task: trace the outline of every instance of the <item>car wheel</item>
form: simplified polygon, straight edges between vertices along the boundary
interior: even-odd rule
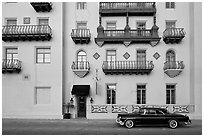
[[[177,128],[178,124],[179,123],[175,120],[170,120],[169,123],[169,127],[173,129]]]
[[[128,128],[132,128],[134,126],[134,122],[132,120],[128,120],[125,122],[125,126]]]

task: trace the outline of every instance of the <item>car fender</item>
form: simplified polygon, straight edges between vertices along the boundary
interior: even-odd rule
[[[126,118],[124,122],[124,124],[127,120],[131,120],[135,123],[137,118]]]

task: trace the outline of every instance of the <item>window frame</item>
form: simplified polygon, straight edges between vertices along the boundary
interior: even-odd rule
[[[76,24],[76,29],[87,29],[87,21],[77,21]],[[78,24],[86,24],[84,28],[82,27],[83,28],[79,28],[80,25]]]
[[[87,8],[87,2],[76,2],[76,9],[79,10],[86,10]]]
[[[77,53],[77,62],[84,62],[87,61],[87,53],[83,50],[79,50]],[[84,55],[79,55],[80,52],[84,52],[86,54]],[[81,60],[82,59],[81,61],[79,60],[79,56]],[[85,61],[84,59],[85,56]],[[82,57],[82,58],[81,59],[81,57]]]
[[[15,26],[19,23],[18,22],[17,18],[5,18],[5,23],[8,27],[9,26],[8,21],[12,21],[10,20],[14,21],[15,19],[16,23],[17,24],[11,24],[10,26],[14,25],[12,26],[16,25]]]
[[[9,54],[11,54],[12,57],[11,60],[13,60],[17,59],[18,61],[18,48],[16,47],[6,47],[5,50],[5,58],[6,60],[11,58],[8,58],[8,49],[9,50],[14,50],[15,48],[16,52],[17,53],[10,53]],[[17,58],[13,58],[13,55],[16,54],[17,54]]]
[[[176,6],[174,5],[176,5],[175,2],[165,2],[165,8],[168,9],[175,9]],[[168,3],[168,7],[167,5]],[[172,6],[172,4],[173,4],[173,5]]]
[[[106,86],[106,104],[112,104],[116,104],[116,99],[117,87],[117,83],[107,83]],[[112,93],[113,89],[108,90],[108,86],[115,86],[114,101],[113,98],[113,91]],[[110,103],[108,101],[108,92],[110,92]]]
[[[35,58],[36,56],[35,63],[38,64],[51,64],[51,47],[36,47],[35,51],[36,55]],[[39,54],[43,54],[43,62],[39,62],[38,59],[38,54],[39,56],[38,50],[41,49],[49,49],[50,50],[49,54],[48,52],[43,53],[45,52],[41,53]],[[49,62],[45,62],[45,54],[46,54],[50,55]]]
[[[111,62],[109,61],[117,61],[117,54],[116,49],[107,49],[106,52],[106,61]],[[115,52],[115,55],[108,55],[108,52],[110,52],[113,51]],[[108,56],[112,57],[110,58],[112,59],[110,60],[108,60]],[[112,60],[113,58],[114,56],[115,58],[115,60]]]
[[[172,84],[171,83],[166,84],[166,104],[176,104],[176,84],[175,83],[172,83]],[[167,88],[167,86],[174,86],[174,88]],[[169,90],[169,97],[167,96],[167,90]],[[172,95],[172,89],[174,92],[173,95]],[[173,95],[174,95],[174,96]],[[172,96],[173,96],[173,97]],[[169,99],[169,100],[168,100]]]
[[[37,17],[37,24],[40,25],[49,25],[50,20],[49,17]],[[40,24],[40,20],[48,20],[47,24]]]
[[[136,98],[137,100],[136,100],[136,104],[146,104],[146,84],[137,84],[137,89],[136,89]],[[138,86],[145,86],[145,88],[140,88]],[[144,92],[145,94],[142,93]],[[143,96],[143,95],[145,95]],[[138,94],[139,93],[139,94]],[[138,96],[139,95],[139,96]],[[139,99],[139,100],[138,100]]]
[[[171,28],[176,28],[176,24],[177,20],[165,20],[165,25],[166,29]],[[174,22],[174,27],[171,26],[171,27],[166,24],[168,23],[172,23],[173,24]]]
[[[146,21],[139,20],[137,21],[136,22],[136,29],[138,29],[145,30],[146,28]],[[141,28],[137,26],[140,24],[144,24],[144,27]]]

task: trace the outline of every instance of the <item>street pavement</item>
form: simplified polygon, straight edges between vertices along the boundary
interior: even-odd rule
[[[115,121],[114,119],[108,120],[99,120],[93,119],[95,120],[83,119],[59,119],[55,120],[41,119],[2,119],[2,135],[201,135],[202,133],[202,121],[200,120],[192,120],[192,124],[188,127],[183,125],[180,126],[176,129],[171,129],[166,126],[137,126],[131,129],[128,129],[123,126],[119,126]]]

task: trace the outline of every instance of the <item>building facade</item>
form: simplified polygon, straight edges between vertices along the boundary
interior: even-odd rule
[[[149,106],[150,107],[163,107],[172,112],[188,114],[193,118],[201,119],[202,113],[202,99],[201,95],[202,87],[202,75],[201,28],[201,3],[177,2],[79,2],[60,3],[54,2],[34,3],[2,3],[2,48],[3,55],[2,68],[2,82],[3,118],[15,117],[28,118],[66,118],[70,112],[72,118],[103,119],[107,118],[111,119],[115,118],[118,113],[129,113],[137,111],[139,107]],[[19,12],[7,12],[12,9]]]

